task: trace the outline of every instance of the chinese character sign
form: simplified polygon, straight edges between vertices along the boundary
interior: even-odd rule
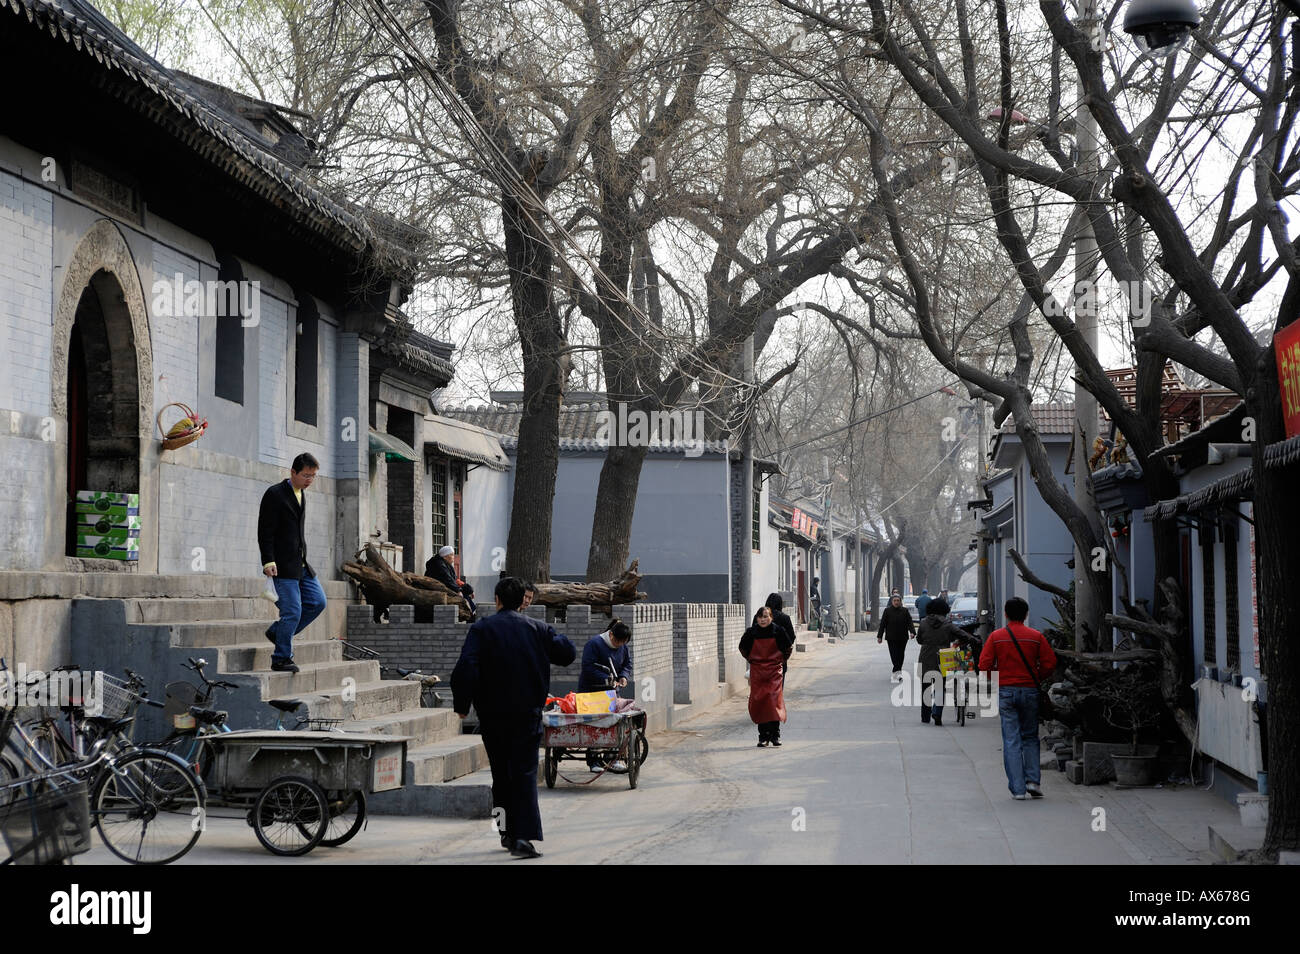
[[[1295,321],[1275,334],[1274,341],[1286,434],[1288,438],[1300,435],[1300,321]]]

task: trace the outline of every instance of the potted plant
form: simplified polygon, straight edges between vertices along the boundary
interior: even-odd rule
[[[1105,683],[1096,694],[1102,699],[1105,718],[1112,727],[1130,732],[1129,753],[1111,753],[1111,759],[1114,766],[1117,784],[1125,786],[1143,786],[1155,783],[1158,766],[1158,746],[1147,752],[1139,752],[1139,743],[1142,731],[1159,725],[1163,707],[1156,682],[1142,665],[1130,664]]]

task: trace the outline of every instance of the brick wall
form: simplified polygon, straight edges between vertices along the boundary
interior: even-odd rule
[[[727,604],[719,607],[717,622],[718,681],[730,685],[734,691],[742,691],[745,686],[745,661],[739,652],[739,644],[747,626],[746,608],[739,604]]]
[[[200,319],[184,314],[173,298],[176,274],[182,275],[182,283],[202,280],[199,264],[195,259],[180,253],[161,242],[155,242],[153,246],[152,279],[144,274],[146,305],[150,314],[150,342],[155,370],[154,415],[165,405],[172,402],[181,402],[204,413],[199,395],[199,347]],[[167,307],[155,309],[154,283],[166,283]],[[179,415],[165,421],[169,426]],[[202,355],[208,360],[212,360],[211,355]]]
[[[50,410],[53,233],[51,196],[45,190],[9,174],[0,171],[0,335],[0,347],[3,351],[4,373],[0,375],[0,409],[16,410],[35,415],[47,415]]]
[[[673,647],[674,703],[685,704],[700,701],[701,694],[710,694],[717,689],[716,673],[718,668],[718,628],[719,604],[684,603],[673,605]]]

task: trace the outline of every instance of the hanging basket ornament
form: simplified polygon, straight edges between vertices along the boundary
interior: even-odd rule
[[[207,418],[201,418],[188,406],[179,402],[173,402],[164,406],[157,415],[157,426],[161,437],[161,445],[163,450],[177,449],[193,442],[202,436],[208,425]],[[173,407],[179,409],[183,416],[169,428],[164,429],[162,421],[163,415],[168,409]]]

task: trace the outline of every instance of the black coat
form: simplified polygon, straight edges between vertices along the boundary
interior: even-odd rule
[[[934,615],[927,615],[920,623],[917,633],[917,640],[921,647],[919,663],[922,674],[940,669],[939,651],[950,646],[954,641],[964,641],[969,639],[969,634],[944,618]]]
[[[786,634],[791,645],[795,643],[795,636],[793,624],[788,614],[781,611],[772,613],[773,617],[772,625],[780,627]]]
[[[454,568],[445,558],[435,555],[426,564],[425,575],[442,583],[455,593],[460,593],[460,584]]]
[[[762,627],[756,624],[749,627],[743,635],[739,647],[740,652],[747,660],[756,639],[772,638],[776,640],[777,646],[784,657],[788,660],[793,650],[793,638],[787,634],[785,630],[774,623],[767,627]]]
[[[454,711],[465,715],[473,704],[481,719],[488,720],[524,716],[541,710],[549,693],[551,665],[567,666],[575,661],[576,651],[572,643],[546,623],[513,611],[503,610],[475,622],[469,627],[460,657],[451,675]]]
[[[298,503],[288,478],[268,488],[264,494],[259,511],[257,535],[262,564],[275,562],[278,579],[300,579],[305,575],[315,577],[315,573],[306,558],[305,526],[307,494],[304,489],[302,504]]]
[[[908,610],[904,606],[895,607],[891,604],[886,607],[881,616],[878,637],[882,636],[893,642],[906,640],[908,636],[916,633],[915,625]]]

